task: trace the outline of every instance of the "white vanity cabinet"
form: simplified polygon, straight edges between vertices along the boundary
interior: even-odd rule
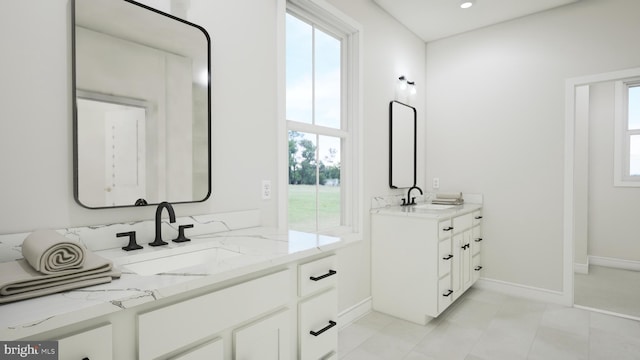
[[[230,278],[206,288],[193,287],[181,293],[165,297],[94,318],[85,318],[77,323],[68,323],[62,327],[49,329],[45,332],[29,336],[26,340],[42,339],[59,341],[60,359],[83,359],[200,360],[302,360],[337,359],[338,330],[337,323],[338,308],[337,299],[337,256],[333,253],[325,253],[261,269],[238,278]]]
[[[440,314],[478,279],[482,266],[480,261],[482,236],[481,219],[481,210],[477,206],[465,211],[458,211],[448,216],[409,216],[405,213],[372,213],[372,302],[375,310],[417,323],[424,324]]]

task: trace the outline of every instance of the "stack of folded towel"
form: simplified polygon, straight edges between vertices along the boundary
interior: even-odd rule
[[[460,205],[464,203],[464,201],[461,191],[460,193],[448,194],[436,194],[436,198],[432,200],[433,205],[434,204],[455,205]]]
[[[120,272],[113,268],[112,262],[90,252],[80,243],[69,239],[52,230],[40,230],[32,233],[25,239],[22,245],[22,253],[24,258],[15,261],[0,263],[0,304],[88,286],[111,282],[113,278],[120,278]]]

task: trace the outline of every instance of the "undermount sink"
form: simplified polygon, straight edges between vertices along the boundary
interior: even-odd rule
[[[120,266],[125,270],[127,270],[143,276],[169,272],[176,270],[205,264],[210,265],[215,265],[226,259],[241,255],[240,253],[220,248],[209,248],[198,250],[177,254],[158,252],[158,256],[151,259],[128,263]]]
[[[418,205],[414,206],[415,209],[432,210],[443,210],[450,209],[456,206],[456,205],[436,204],[427,203],[427,204]]]

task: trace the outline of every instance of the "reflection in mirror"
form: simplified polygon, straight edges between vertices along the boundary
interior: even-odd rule
[[[389,130],[390,134],[389,175],[389,183],[391,188],[408,188],[416,185],[416,156],[417,136],[416,132],[417,120],[417,112],[415,108],[397,101],[391,101],[389,107]]]
[[[205,201],[210,195],[210,44],[208,35],[203,28],[133,1],[95,0],[73,1],[74,135],[74,192],[77,202],[88,208],[131,206],[138,204],[157,204],[163,201],[175,203]]]

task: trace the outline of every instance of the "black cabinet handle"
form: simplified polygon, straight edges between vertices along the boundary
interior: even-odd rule
[[[441,294],[446,297],[450,296],[453,292],[454,291],[450,289],[448,290],[446,291],[448,292]]]
[[[446,228],[441,229],[444,231],[450,231],[454,229],[454,228],[450,226]]]
[[[318,281],[333,275],[337,274],[337,271],[333,270],[330,269],[328,273],[320,276],[319,277],[315,277],[311,276],[310,279],[310,280],[314,281]]]
[[[91,360],[87,357],[86,357],[81,360]]]
[[[310,331],[310,334],[314,336],[318,336],[324,332],[328,330],[337,325],[338,324],[334,321],[330,320],[328,325],[321,329],[317,331]]]
[[[482,266],[478,266],[473,270],[478,271],[480,271],[483,267]]]
[[[450,254],[442,258],[444,260],[448,260],[454,257],[452,254]]]
[[[478,242],[480,242],[484,239],[482,238],[477,238],[473,241]]]
[[[481,219],[484,217],[480,216],[476,216],[475,219]]]
[[[468,249],[470,246],[470,244],[466,244],[461,247],[464,251],[465,250]]]

